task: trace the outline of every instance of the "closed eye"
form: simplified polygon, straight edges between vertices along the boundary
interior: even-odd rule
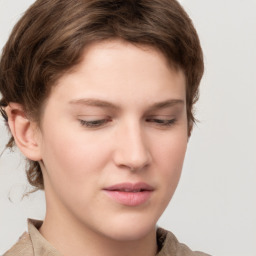
[[[110,118],[103,118],[105,119],[101,119],[89,120],[79,119],[81,125],[90,128],[99,128],[104,126],[108,123],[112,121]],[[175,118],[169,119],[160,118],[148,117],[150,118],[146,118],[146,122],[154,124],[161,127],[167,127],[173,125],[176,121],[176,119]]]
[[[80,120],[81,125],[89,128],[97,128],[105,125],[112,120],[110,119],[105,119],[93,120],[87,121],[89,120],[84,120],[80,119],[79,122]]]
[[[164,119],[152,118],[148,118],[147,117],[146,122],[155,123],[156,125],[163,126],[169,126],[173,125],[176,121],[175,117],[174,119]]]

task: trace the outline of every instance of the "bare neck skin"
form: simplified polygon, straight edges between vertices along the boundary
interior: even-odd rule
[[[72,223],[68,223],[65,221],[66,217],[63,213],[55,217],[47,215],[43,224],[40,229],[40,233],[64,256],[78,256],[82,255],[105,256],[155,256],[157,252],[156,229],[154,227],[151,232],[142,238],[138,239],[123,241],[118,241],[102,235],[91,230],[85,227],[75,219]]]

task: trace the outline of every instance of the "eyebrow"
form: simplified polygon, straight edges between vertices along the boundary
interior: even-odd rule
[[[178,99],[171,99],[169,100],[168,100],[161,102],[153,104],[149,109],[151,110],[149,111],[159,110],[157,109],[162,109],[175,106],[178,105],[184,105],[184,100]]]
[[[91,98],[85,99],[87,98],[83,98],[81,99],[71,100],[69,103],[73,105],[73,104],[78,105],[82,105],[100,107],[105,108],[116,109],[120,109],[120,107],[110,102],[102,100]],[[184,100],[178,99],[170,99],[164,101],[155,103],[151,106],[149,108],[150,111],[154,111],[160,109],[162,109],[175,106],[176,105],[184,105]]]
[[[118,108],[117,106],[107,101],[96,99],[91,98],[87,99],[85,98],[81,98],[83,99],[72,100],[68,103],[72,104],[81,105],[91,106],[107,108],[111,108],[115,109]]]

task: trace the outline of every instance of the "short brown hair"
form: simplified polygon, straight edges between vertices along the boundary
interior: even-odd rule
[[[180,4],[175,0],[44,0],[37,0],[25,13],[14,28],[3,50],[0,65],[0,91],[2,95],[0,102],[0,109],[2,115],[7,122],[7,115],[4,109],[11,101],[22,105],[28,117],[39,122],[42,106],[49,93],[51,86],[55,84],[61,75],[79,63],[84,49],[89,43],[115,38],[121,39],[132,43],[149,45],[161,51],[172,65],[183,70],[186,78],[186,99],[189,136],[195,119],[193,113],[193,104],[198,100],[198,88],[204,69],[202,52],[198,36],[192,22]],[[43,179],[39,163],[29,160],[27,175],[29,183],[39,189],[43,189]],[[11,147],[15,144],[12,136],[6,147]]]

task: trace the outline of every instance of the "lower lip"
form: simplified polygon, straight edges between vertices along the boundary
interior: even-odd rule
[[[123,205],[130,206],[137,206],[142,205],[148,201],[153,191],[132,192],[114,191],[104,190],[109,197],[110,197],[117,202]]]

